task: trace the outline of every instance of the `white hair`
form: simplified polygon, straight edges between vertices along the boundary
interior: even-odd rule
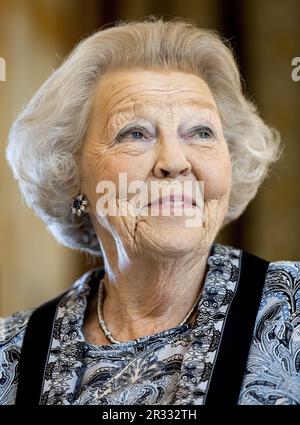
[[[101,29],[80,42],[59,67],[50,76],[20,113],[10,129],[7,151],[7,159],[18,182],[25,201],[45,223],[59,242],[66,246],[95,255],[101,255],[100,246],[88,213],[79,220],[73,220],[70,211],[71,200],[80,190],[79,160],[81,148],[89,123],[96,85],[106,72],[117,70],[129,70],[137,67],[150,70],[171,69],[195,74],[204,79],[211,91],[220,112],[224,135],[228,145],[232,163],[232,185],[228,213],[225,218],[224,225],[240,215],[254,196],[268,172],[270,165],[280,157],[280,136],[276,130],[267,126],[260,117],[255,106],[244,94],[239,71],[230,46],[215,31],[198,28],[191,20],[175,18],[165,21],[152,15],[138,21],[117,21],[113,26]]]

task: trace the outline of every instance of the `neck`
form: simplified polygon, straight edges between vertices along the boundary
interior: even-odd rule
[[[124,341],[159,332],[177,326],[186,316],[199,296],[205,279],[207,258],[209,254],[209,249],[206,253],[192,252],[176,258],[168,257],[133,256],[132,260],[128,263],[126,269],[116,274],[116,268],[111,268],[106,256],[105,266],[106,272],[104,280],[104,299],[102,310],[105,321],[113,336],[120,341]]]

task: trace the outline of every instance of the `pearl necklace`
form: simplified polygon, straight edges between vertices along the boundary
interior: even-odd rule
[[[116,340],[108,329],[103,316],[103,298],[104,282],[104,278],[102,278],[99,284],[98,291],[97,309],[97,313],[99,325],[108,340],[113,343],[118,344],[123,343],[120,341]],[[194,310],[200,299],[202,290],[200,293],[196,301],[183,320],[178,326],[181,326],[187,322]]]

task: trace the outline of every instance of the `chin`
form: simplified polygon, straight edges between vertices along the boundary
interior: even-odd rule
[[[205,232],[203,227],[196,229],[193,227],[175,226],[167,225],[163,223],[150,228],[148,226],[139,232],[138,232],[136,240],[141,247],[140,251],[159,256],[168,256],[173,257],[185,255],[189,252],[194,251],[202,246],[206,238],[204,238]]]

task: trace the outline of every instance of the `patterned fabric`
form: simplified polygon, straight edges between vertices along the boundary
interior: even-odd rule
[[[245,375],[240,396],[239,404],[270,405],[300,405],[300,262],[276,262],[271,264],[267,275],[261,303],[256,322],[254,334]]]
[[[28,310],[26,311],[17,313],[5,319],[0,319],[0,404],[6,404],[10,405],[14,403],[16,395],[18,380],[18,362],[20,358],[20,354],[26,325],[33,310]]]
[[[239,274],[242,251],[231,247],[214,244],[208,259],[208,269],[194,323],[175,327],[159,333],[118,344],[96,346],[86,342],[82,331],[83,319],[92,282],[97,278],[99,270],[95,269],[84,274],[72,287],[60,302],[55,321],[52,341],[48,356],[40,404],[70,404],[74,405],[91,404],[119,405],[124,404],[176,404],[204,404],[215,360],[222,347],[222,334],[232,299],[239,282]],[[258,313],[238,404],[300,404],[300,262],[276,262],[269,265],[262,297]],[[33,310],[29,310],[4,319],[0,325],[0,404],[14,404],[18,378],[18,362],[26,325]]]

